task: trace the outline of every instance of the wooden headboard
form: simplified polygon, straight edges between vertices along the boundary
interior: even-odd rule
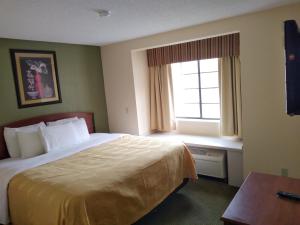
[[[9,155],[6,146],[3,133],[4,131],[4,127],[9,127],[14,128],[31,125],[34,124],[41,122],[49,122],[62,119],[74,117],[83,118],[86,120],[87,126],[90,133],[94,133],[95,131],[94,121],[94,117],[93,113],[89,112],[71,112],[69,113],[60,113],[48,115],[44,115],[27,119],[25,119],[17,121],[1,126],[0,127],[0,160],[2,159],[9,158]]]

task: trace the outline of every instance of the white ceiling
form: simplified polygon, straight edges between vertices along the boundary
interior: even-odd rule
[[[82,44],[97,45],[102,45],[149,35],[193,25],[246,13],[270,8],[291,3],[299,2],[299,0],[0,0],[0,37],[20,39]],[[95,11],[98,9],[110,9],[112,14],[110,17],[100,18]]]

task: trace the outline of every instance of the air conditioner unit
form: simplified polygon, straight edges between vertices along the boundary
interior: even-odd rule
[[[192,146],[188,146],[188,147],[192,153],[194,159],[196,163],[196,166],[197,174],[209,176],[223,179],[227,178],[226,154],[226,151],[209,149],[205,149],[197,147]]]

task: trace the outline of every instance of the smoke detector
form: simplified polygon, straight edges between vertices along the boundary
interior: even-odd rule
[[[97,12],[99,17],[107,17],[111,15],[111,11],[109,10],[102,9],[99,9],[95,11]]]

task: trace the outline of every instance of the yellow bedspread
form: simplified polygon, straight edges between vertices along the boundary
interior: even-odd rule
[[[9,185],[9,206],[13,225],[122,225],[131,224],[149,212],[162,201],[182,182],[183,178],[189,178],[196,179],[195,167],[190,153],[183,144],[166,142],[151,138],[146,138],[127,135],[119,139],[94,147],[65,158],[28,170],[17,175],[12,179]]]

